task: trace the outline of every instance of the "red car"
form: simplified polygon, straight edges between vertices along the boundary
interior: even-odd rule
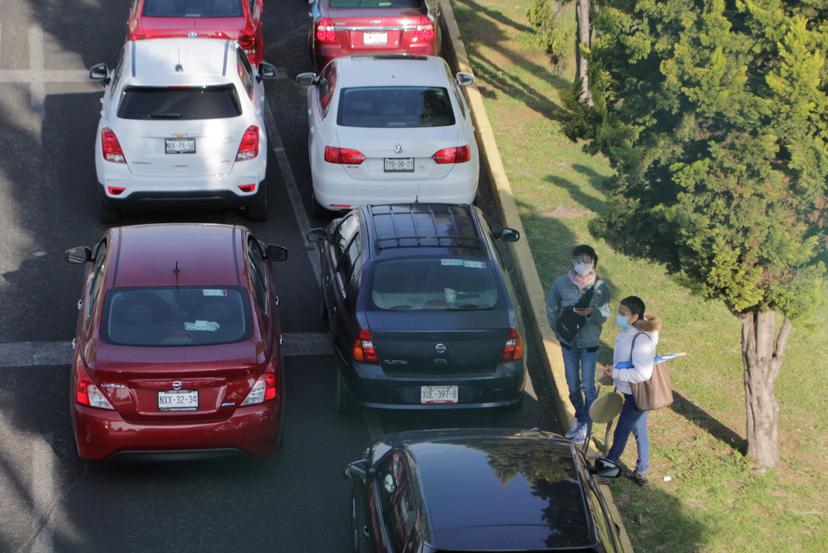
[[[359,54],[382,54],[440,55],[440,47],[439,2],[435,0],[311,0],[311,12],[312,22],[308,38],[314,62],[319,70],[335,57]]]
[[[246,52],[251,63],[258,64],[263,60],[264,50],[263,26],[262,22],[263,0],[133,0],[128,21],[127,40],[138,40],[146,38],[193,37],[235,39]]]
[[[278,305],[271,262],[287,259],[287,249],[274,245],[264,246],[242,226],[195,224],[162,224],[111,228],[94,248],[78,247],[67,251],[67,262],[86,264],[77,322],[70,387],[70,406],[78,456],[94,460],[183,460],[200,458],[266,454],[279,444],[283,417],[284,374]]]

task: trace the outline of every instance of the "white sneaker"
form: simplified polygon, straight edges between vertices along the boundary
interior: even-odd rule
[[[566,439],[571,439],[579,432],[581,427],[583,423],[580,422],[576,420],[571,427],[565,434]]]
[[[570,439],[573,443],[580,445],[584,443],[587,437],[588,425],[586,424],[582,424],[577,431]]]

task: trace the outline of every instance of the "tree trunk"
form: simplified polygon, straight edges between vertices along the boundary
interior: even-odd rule
[[[588,61],[581,51],[582,47],[589,48],[591,44],[590,0],[577,0],[576,5],[576,81],[579,86],[579,101],[582,103],[591,107],[594,104],[589,86],[588,69]]]
[[[747,417],[747,429],[748,455],[756,461],[761,468],[774,468],[778,466],[780,456],[779,452],[778,431],[779,408],[775,396],[775,384],[784,356],[785,347],[793,326],[786,317],[777,335],[775,331],[776,312],[749,311],[741,314],[742,328],[742,338],[741,343],[744,372],[745,398]]]

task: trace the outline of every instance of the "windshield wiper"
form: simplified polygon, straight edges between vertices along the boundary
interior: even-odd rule
[[[148,116],[148,118],[153,119],[177,119],[181,118],[181,113],[169,112],[159,112],[157,113],[153,113]]]

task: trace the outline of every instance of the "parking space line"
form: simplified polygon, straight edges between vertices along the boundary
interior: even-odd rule
[[[29,47],[29,68],[33,75],[41,75],[45,68],[45,63],[43,37],[43,33],[40,25],[32,25],[29,29],[28,33]],[[31,80],[31,106],[42,121],[44,116],[45,102],[45,84],[41,77]]]
[[[32,481],[31,486],[33,509],[35,517],[35,529],[34,540],[29,551],[33,553],[48,553],[54,550],[53,526],[50,522],[50,516],[53,502],[55,465],[55,455],[51,447],[51,435],[32,438]]]
[[[61,365],[68,365],[71,360],[71,342],[65,341],[53,342],[24,342],[0,343],[0,368],[18,368],[38,366]],[[283,353],[284,357],[303,356],[329,355],[333,352],[330,334],[323,332],[309,333],[283,333]]]

